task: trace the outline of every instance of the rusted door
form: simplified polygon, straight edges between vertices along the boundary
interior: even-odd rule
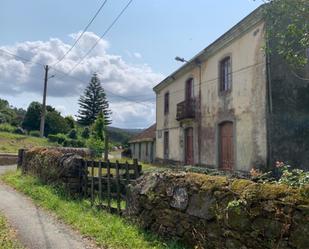
[[[193,155],[194,155],[193,144],[193,128],[187,128],[185,131],[185,163],[188,165],[192,165],[194,164],[194,160]]]
[[[232,170],[234,166],[234,158],[233,137],[233,123],[231,122],[225,122],[220,125],[220,130],[219,151],[219,159],[220,166],[219,164],[220,169],[225,170]]]

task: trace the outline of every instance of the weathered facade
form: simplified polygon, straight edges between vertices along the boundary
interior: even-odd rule
[[[268,63],[271,57],[265,55],[265,23],[262,13],[262,6],[249,15],[205,49],[165,79],[155,87],[157,110],[156,116],[157,124],[156,157],[158,161],[163,160],[179,164],[196,164],[220,169],[248,171],[253,167],[260,167],[271,164],[275,160],[290,160],[295,144],[291,147],[286,132],[293,133],[299,126],[295,122],[287,128],[283,128],[282,120],[293,112],[302,117],[302,131],[304,131],[304,119],[308,120],[309,105],[305,106],[301,105],[302,100],[296,97],[302,94],[305,87],[303,83],[299,85],[300,92],[295,93],[294,104],[297,100],[302,108],[280,98],[289,108],[285,109],[278,99],[277,93],[284,90],[288,94],[290,90],[297,88],[293,83],[295,79],[284,66],[284,61]],[[305,160],[298,160],[300,166],[309,161],[309,156],[305,154],[304,148],[297,145],[298,151],[297,157]],[[279,82],[270,84],[271,74],[277,79],[284,67],[286,76]],[[280,150],[277,146],[283,137],[286,144],[280,147],[290,147],[290,152]],[[283,134],[279,135],[276,131],[281,126]],[[296,140],[302,138],[299,133]]]
[[[145,130],[134,137],[129,141],[130,147],[132,154],[132,158],[135,158],[139,160],[139,161],[146,162],[150,163],[154,161],[155,157],[155,151],[156,147],[155,143],[156,139],[156,124],[155,124]]]

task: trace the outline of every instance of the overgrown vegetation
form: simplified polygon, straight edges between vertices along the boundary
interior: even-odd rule
[[[0,249],[21,249],[23,248],[15,238],[13,231],[8,227],[5,217],[0,214]]]
[[[97,243],[100,246],[111,248],[127,249],[131,248],[138,249],[143,249],[154,248],[159,249],[164,248],[177,249],[184,248],[174,242],[162,242],[155,236],[139,229],[136,225],[132,224],[118,216],[110,214],[104,211],[91,208],[89,201],[72,199],[66,195],[61,188],[55,188],[41,183],[37,178],[30,176],[25,176],[18,172],[10,172],[1,177],[5,182],[20,191],[24,193],[33,199],[35,203],[48,210],[52,211],[60,218],[73,227],[78,230],[84,235],[93,238]]]
[[[261,183],[275,183],[284,184],[288,185],[292,187],[302,187],[309,184],[309,172],[296,168],[291,167],[290,165],[286,164],[283,162],[277,161],[275,167],[276,165],[276,169],[275,172],[262,172],[259,170],[254,168],[250,171],[251,177],[252,180]]]
[[[265,14],[267,22],[267,28],[266,32],[268,40],[272,43],[272,47],[273,51],[268,52],[275,52],[282,56],[292,69],[299,69],[304,67],[308,62],[309,34],[309,24],[308,20],[309,16],[309,0],[269,0],[265,8]]]

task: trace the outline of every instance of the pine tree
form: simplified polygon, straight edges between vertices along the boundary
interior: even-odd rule
[[[105,92],[96,73],[94,73],[91,79],[89,84],[84,91],[84,94],[80,97],[79,102],[80,108],[78,112],[79,113],[78,117],[78,121],[81,125],[85,125],[87,126],[93,124],[97,117],[100,112],[102,111],[104,115],[105,119],[105,126],[111,124],[111,112],[109,108],[109,104],[107,100]]]

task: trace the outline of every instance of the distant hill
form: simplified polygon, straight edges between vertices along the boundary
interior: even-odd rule
[[[126,144],[133,136],[142,131],[142,129],[123,129],[115,127],[108,127],[109,138],[111,142],[116,143],[122,144]]]

